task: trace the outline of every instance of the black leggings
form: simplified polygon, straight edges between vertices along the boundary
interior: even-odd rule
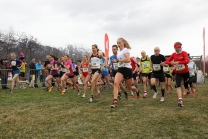
[[[175,77],[176,75],[176,88],[181,87],[181,82],[183,77],[184,83],[185,90],[186,89],[188,89],[189,79],[189,72],[180,74],[176,73]]]

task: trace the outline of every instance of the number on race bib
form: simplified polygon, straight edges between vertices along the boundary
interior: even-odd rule
[[[183,64],[178,64],[176,67],[177,72],[178,71],[181,71],[185,69],[185,65]]]
[[[113,68],[114,70],[118,70],[118,63],[113,63]]]
[[[163,67],[163,71],[166,72],[170,71],[169,70],[169,67]]]
[[[147,62],[143,62],[145,63],[141,63],[143,64],[143,68],[149,68],[149,64]]]
[[[91,68],[94,69],[100,68],[100,59],[98,58],[92,58],[91,60],[91,64],[92,64]]]
[[[88,72],[88,68],[82,68],[83,73],[84,72]]]
[[[160,64],[153,64],[153,70],[156,71],[160,71],[161,69]]]

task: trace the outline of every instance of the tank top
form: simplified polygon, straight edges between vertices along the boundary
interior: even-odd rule
[[[89,71],[89,65],[84,62],[82,62],[81,65],[81,69],[83,73],[88,73]]]
[[[98,54],[94,56],[93,53],[90,58],[91,63],[92,65],[91,64],[91,69],[100,69],[100,58]]]
[[[100,59],[101,66],[102,65],[104,64],[104,60],[102,59]],[[104,70],[104,71],[108,72],[108,69],[105,65]]]
[[[26,71],[26,67],[24,62],[22,62],[20,72],[24,72],[23,73]]]
[[[141,63],[142,67],[141,65],[142,71],[142,73],[147,73],[148,70],[149,72],[150,66],[150,62],[147,58],[147,55],[146,58],[143,60],[141,57]]]

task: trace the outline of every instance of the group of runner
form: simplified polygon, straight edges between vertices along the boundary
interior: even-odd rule
[[[114,96],[113,101],[111,105],[112,108],[118,107],[118,99],[121,99],[121,89],[124,94],[126,99],[128,99],[128,94],[126,88],[131,91],[131,95],[129,97],[134,98],[140,98],[141,93],[138,87],[139,80],[142,84],[143,90],[143,98],[148,97],[149,92],[147,92],[147,84],[154,91],[153,98],[156,98],[158,93],[157,84],[161,85],[160,86],[161,92],[161,97],[160,101],[164,101],[165,93],[170,93],[170,90],[172,90],[171,81],[175,81],[175,86],[178,97],[178,106],[183,107],[182,95],[183,85],[186,91],[187,92],[183,95],[187,96],[191,93],[194,94],[195,92],[196,75],[197,71],[196,69],[196,65],[191,59],[188,53],[182,50],[182,44],[179,42],[174,43],[175,52],[168,57],[166,57],[160,53],[160,48],[155,46],[154,50],[154,54],[149,57],[145,51],[141,51],[141,58],[136,58],[131,56],[130,51],[131,48],[127,41],[123,38],[119,38],[117,41],[117,45],[113,45],[112,48],[113,55],[108,59],[103,52],[99,50],[97,45],[95,44],[92,45],[92,53],[89,55],[83,55],[81,62],[76,64],[72,62],[72,61],[68,55],[66,55],[59,59],[52,55],[47,55],[48,63],[43,64],[45,69],[49,70],[49,74],[46,79],[47,87],[44,89],[50,92],[53,90],[54,86],[50,81],[56,82],[58,86],[58,90],[64,95],[68,89],[67,85],[71,85],[77,89],[78,95],[81,95],[81,93],[78,84],[77,85],[78,76],[80,76],[84,87],[84,91],[82,95],[83,98],[86,97],[86,94],[89,87],[91,88],[91,95],[88,102],[93,102],[95,97],[95,90],[97,90],[96,95],[99,95],[103,85],[107,85],[112,87]],[[10,93],[14,92],[13,91],[15,82],[22,84],[24,81],[19,82],[19,77],[21,66],[21,61],[16,59],[16,56],[13,52],[11,55],[11,66],[14,75],[12,81],[12,85]],[[124,82],[127,85],[124,88]],[[112,78],[112,82],[110,82],[110,78]]]

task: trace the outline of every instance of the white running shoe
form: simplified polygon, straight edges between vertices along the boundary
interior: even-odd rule
[[[158,93],[156,91],[153,96],[153,98],[156,98]]]
[[[160,102],[161,100],[161,102],[164,101],[164,97],[161,96]]]

